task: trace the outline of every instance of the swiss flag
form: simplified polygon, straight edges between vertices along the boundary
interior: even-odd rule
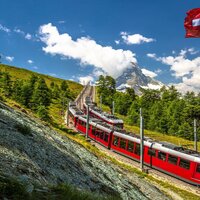
[[[185,37],[187,38],[191,37],[196,38],[200,37],[200,8],[197,8],[193,9],[187,12],[187,17],[185,19],[184,26],[186,30],[186,33]]]

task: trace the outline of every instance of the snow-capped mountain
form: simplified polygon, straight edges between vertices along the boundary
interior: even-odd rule
[[[140,90],[141,88],[148,89],[160,89],[164,84],[150,77],[143,74],[141,69],[137,66],[133,66],[129,68],[123,73],[123,74],[116,79],[116,82],[117,90],[121,91],[125,91],[125,90],[127,87],[134,88],[136,94],[141,95],[141,91]]]

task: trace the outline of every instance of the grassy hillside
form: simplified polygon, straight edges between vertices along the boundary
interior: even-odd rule
[[[0,64],[0,71],[6,72],[10,72],[9,73],[12,77],[14,79],[28,80],[31,76],[31,75],[35,75],[43,77],[48,86],[49,86],[52,81],[56,84],[60,85],[63,80],[64,79],[61,79],[53,77],[47,75],[41,74],[25,69],[12,66],[4,65],[5,64]],[[76,97],[79,94],[83,87],[82,85],[76,82],[70,81],[71,80],[66,80],[69,86],[70,90],[70,92],[71,90]]]
[[[60,86],[63,81],[63,79],[61,79],[42,74],[37,73],[32,71],[17,67],[0,64],[0,72],[8,72],[10,75],[13,82],[17,80],[26,80],[30,79],[31,76],[34,75],[41,77],[44,79],[48,87],[50,87],[51,82],[53,82],[59,86],[60,88]],[[65,108],[67,107],[63,108],[62,104],[64,103],[60,102],[60,99],[52,99],[51,103],[49,107],[49,114],[51,118],[53,123],[58,125],[63,123],[64,122],[63,117],[63,109],[67,109]],[[69,87],[70,93],[71,98],[76,98],[83,88],[84,87],[80,84],[72,81],[66,80],[65,80],[67,83]],[[4,97],[4,98],[9,105],[13,107],[23,107],[23,106],[16,102],[13,98],[9,97]],[[64,99],[66,104],[67,99]]]

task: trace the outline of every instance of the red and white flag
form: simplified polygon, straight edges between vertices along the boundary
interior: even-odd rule
[[[186,33],[185,37],[187,38],[191,37],[196,38],[200,37],[200,8],[197,8],[193,9],[187,12],[187,17],[185,19],[184,26],[186,30]]]

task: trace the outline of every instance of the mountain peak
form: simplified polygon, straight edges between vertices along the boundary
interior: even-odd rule
[[[142,71],[138,65],[135,65],[128,68],[124,71],[122,75],[117,78],[116,81],[117,90],[121,91],[125,91],[125,90],[127,87],[132,88],[135,90],[136,94],[140,95],[143,93],[139,90],[142,88],[147,89],[160,89],[164,84],[142,73]]]

